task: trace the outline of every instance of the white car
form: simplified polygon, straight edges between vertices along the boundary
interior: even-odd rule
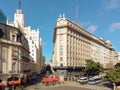
[[[86,77],[82,77],[78,79],[78,81],[80,84],[84,84],[88,82],[88,78]]]

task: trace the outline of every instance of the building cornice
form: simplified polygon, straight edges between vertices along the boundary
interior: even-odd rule
[[[8,45],[17,46],[22,48],[28,52],[30,51],[28,50],[22,46],[22,44],[18,42],[15,42],[3,39],[0,39],[0,43]]]
[[[55,39],[56,35],[55,37],[56,33],[56,29],[60,28],[64,28],[64,27],[73,29],[74,30],[80,33],[86,37],[94,41],[95,42],[96,42],[112,50],[114,50],[114,49],[110,43],[107,43],[107,41],[99,38],[89,32],[82,27],[76,23],[69,20],[65,18],[59,18],[57,21],[58,24],[61,20],[64,20],[62,21],[66,23],[65,24],[63,23],[62,25],[56,24],[55,28],[54,29],[54,35],[53,42],[55,42]]]

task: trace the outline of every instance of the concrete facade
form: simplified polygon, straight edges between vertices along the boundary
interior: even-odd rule
[[[17,77],[19,81],[23,76],[23,75],[27,75],[23,72],[35,70],[34,66],[33,65],[31,70],[31,66],[30,63],[32,63],[29,58],[29,49],[28,42],[23,33],[17,28],[4,24],[0,24],[0,31],[4,33],[0,38],[0,78],[4,84],[4,85],[8,85],[7,80],[12,77]]]
[[[65,69],[67,73],[71,73],[70,74],[74,72],[79,73],[82,68],[84,68],[86,64],[86,60],[89,59],[91,59],[95,61],[96,62],[100,62],[103,66],[104,68],[108,68],[107,66],[109,62],[110,61],[114,60],[114,50],[112,46],[112,45],[109,40],[105,40],[101,38],[99,38],[90,33],[83,28],[79,25],[78,24],[67,19],[63,16],[59,18],[58,19],[55,26],[54,31],[54,36],[53,40],[54,46],[54,50],[52,63],[53,67],[59,70],[60,69]]]

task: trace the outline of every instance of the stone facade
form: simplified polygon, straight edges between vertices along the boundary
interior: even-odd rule
[[[0,24],[0,32],[2,33],[0,39],[0,78],[4,83],[4,85],[7,85],[7,80],[12,77],[17,77],[20,81],[20,77],[21,79],[23,75],[27,75],[24,73],[27,71],[31,71],[32,73],[32,69],[34,72],[35,70],[34,66],[31,67],[32,63],[29,58],[29,49],[28,42],[23,33],[17,28],[4,24]]]
[[[56,69],[62,69],[66,70],[66,72],[70,73],[70,74],[75,72],[77,74],[85,67],[87,58],[88,59],[91,59],[95,61],[95,62],[99,62],[104,66],[102,67],[107,68],[107,64],[110,63],[108,62],[114,60],[114,50],[109,40],[104,40],[95,36],[87,31],[79,25],[78,24],[67,19],[63,16],[64,17],[61,17],[57,20],[56,25],[54,31],[54,36],[53,40],[54,46],[53,60],[52,64],[55,70]],[[64,75],[64,72],[63,73]]]

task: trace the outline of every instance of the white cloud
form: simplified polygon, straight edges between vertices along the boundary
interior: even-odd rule
[[[120,0],[107,0],[110,1],[106,3],[106,9],[112,9],[119,8],[120,6]]]
[[[88,31],[91,33],[94,33],[96,30],[98,26],[96,25],[92,25],[91,22],[87,21],[89,22],[82,22],[80,23],[82,26],[83,27]]]
[[[119,30],[120,30],[120,22],[116,22],[118,23],[112,23],[110,26],[110,27],[109,31],[112,32]]]
[[[90,25],[87,29],[89,32],[94,33],[96,31],[97,27],[97,25]]]

